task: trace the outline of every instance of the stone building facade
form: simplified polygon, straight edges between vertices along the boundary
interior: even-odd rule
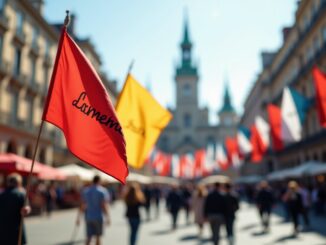
[[[54,62],[60,33],[61,32],[57,29],[58,25],[52,25],[46,21],[42,14],[43,8],[43,0],[4,0],[0,2],[0,153],[7,152],[15,153],[26,157],[31,158],[34,150],[38,131],[41,121],[41,117]],[[46,122],[40,139],[40,143],[37,156],[37,160],[51,165],[77,161],[66,149],[64,137],[60,131]],[[88,57],[100,75],[110,94],[114,102],[117,95],[115,86],[115,82],[110,81],[101,70],[101,62],[98,54],[89,39],[79,39],[73,31],[74,21],[72,21],[70,28],[70,33],[75,39]]]
[[[267,120],[266,106],[269,102],[280,106],[281,100],[281,95],[284,87],[289,86],[295,89],[303,95],[309,98],[313,98],[315,94],[314,86],[311,71],[315,64],[326,72],[326,1],[320,0],[309,1],[309,0],[298,1],[297,9],[295,15],[295,21],[292,26],[283,29],[283,43],[277,52],[262,52],[262,69],[247,98],[244,105],[244,112],[239,124],[247,126],[251,125],[256,115],[261,115]],[[275,153],[270,151],[260,164],[253,164],[247,161],[242,167],[242,175],[259,174],[265,175],[273,171],[296,166],[310,160],[314,160],[326,162],[326,132],[319,124],[318,116],[316,111],[316,107],[312,106],[309,110],[303,126],[303,140],[297,143],[287,144],[284,150]]]

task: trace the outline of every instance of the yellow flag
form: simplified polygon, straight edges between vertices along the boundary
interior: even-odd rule
[[[116,109],[119,121],[122,126],[126,142],[128,164],[133,167],[138,169],[142,167],[147,156],[157,140],[161,132],[168,124],[172,117],[171,113],[159,104],[153,96],[138,82],[129,74],[119,97],[117,102]]]

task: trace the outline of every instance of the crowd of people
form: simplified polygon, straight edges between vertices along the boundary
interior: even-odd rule
[[[234,226],[237,211],[240,207],[239,203],[241,199],[256,207],[261,220],[262,232],[267,233],[271,231],[270,217],[275,207],[283,209],[284,219],[293,223],[293,236],[297,236],[301,229],[310,229],[312,212],[318,215],[324,214],[326,195],[325,183],[321,183],[313,187],[292,181],[285,184],[276,183],[271,184],[265,181],[256,184],[232,186],[229,182],[217,182],[207,185],[188,183],[181,185],[141,185],[137,183],[131,183],[121,189],[119,196],[125,204],[125,216],[130,229],[129,240],[129,245],[137,244],[137,239],[142,220],[159,219],[161,210],[160,205],[165,199],[166,212],[171,216],[171,233],[178,228],[180,211],[185,212],[185,225],[195,223],[198,228],[198,238],[202,239],[204,224],[209,224],[211,231],[211,240],[214,245],[219,244],[221,226],[225,231],[229,245],[235,244],[235,233]],[[84,187],[79,194],[80,198],[78,200],[80,207],[76,225],[80,224],[83,216],[85,220],[86,232],[86,245],[90,245],[93,238],[97,245],[101,244],[104,226],[111,224],[109,204],[116,198],[116,193],[107,188],[103,187],[99,176],[95,176],[92,183]],[[21,175],[13,174],[7,177],[6,188],[0,192],[0,230],[5,231],[6,236],[0,236],[0,244],[17,244],[19,236],[23,244],[27,243],[23,225],[22,218],[31,212],[30,206],[23,187]],[[52,183],[45,186],[39,185],[38,190],[42,190],[42,196],[48,215],[53,209],[60,202],[60,188]],[[302,216],[303,226],[299,226],[299,216]],[[144,209],[145,217],[141,217],[140,209]]]

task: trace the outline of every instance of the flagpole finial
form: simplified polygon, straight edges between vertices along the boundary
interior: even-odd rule
[[[64,22],[64,26],[67,28],[70,22],[70,19],[69,10],[66,10],[66,16]]]
[[[129,66],[128,73],[128,75],[131,71],[134,64],[134,59],[133,59],[130,64]]]

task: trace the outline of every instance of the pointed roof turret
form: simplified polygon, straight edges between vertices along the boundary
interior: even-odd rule
[[[185,13],[184,22],[183,39],[180,45],[182,55],[181,58],[181,63],[179,67],[177,67],[176,75],[196,75],[197,77],[197,67],[193,64],[191,50],[192,52],[192,44],[190,40],[189,34],[188,21],[187,13]]]
[[[190,40],[189,33],[188,23],[188,19],[187,15],[185,15],[184,26],[184,31],[183,40],[181,44],[181,46],[185,47],[186,46],[190,46],[191,48],[192,44]]]
[[[228,112],[235,112],[235,110],[232,104],[232,103],[229,91],[228,85],[226,82],[225,86],[224,99],[223,105],[220,111],[219,112],[219,113]]]

